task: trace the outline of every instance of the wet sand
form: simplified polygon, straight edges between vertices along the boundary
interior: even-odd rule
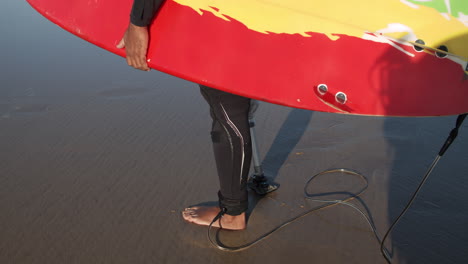
[[[123,59],[103,51],[74,37],[43,19],[24,3],[1,3],[1,17],[11,19],[15,27],[0,23],[1,34],[8,37],[2,44],[0,104],[0,263],[61,263],[370,263],[386,263],[379,253],[379,246],[365,221],[356,211],[344,206],[337,206],[314,213],[279,231],[258,245],[238,253],[223,252],[211,246],[206,236],[206,228],[182,222],[180,212],[186,206],[215,200],[218,184],[209,136],[210,121],[207,107],[194,84],[154,71],[145,74],[128,68]],[[251,241],[287,220],[321,204],[303,200],[303,186],[309,177],[326,169],[341,167],[357,170],[368,178],[368,190],[354,203],[368,213],[381,237],[406,203],[454,125],[455,117],[420,118],[388,118],[351,116],[305,111],[262,103],[256,115],[258,143],[265,172],[282,186],[278,191],[262,199],[251,193],[248,228],[240,232],[221,232],[222,241],[232,246]],[[468,127],[466,123],[461,129],[459,137],[440,162],[410,210],[386,243],[394,252],[394,263],[464,263],[468,256],[468,206],[464,201],[467,187]],[[358,178],[337,174],[330,174],[311,183],[311,192],[355,192],[363,184]]]

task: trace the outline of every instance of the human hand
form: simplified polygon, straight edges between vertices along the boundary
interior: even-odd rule
[[[116,47],[120,49],[125,48],[126,52],[126,60],[128,65],[140,70],[149,71],[150,69],[148,66],[146,58],[148,46],[149,39],[149,35],[147,27],[140,27],[130,23],[123,37]]]

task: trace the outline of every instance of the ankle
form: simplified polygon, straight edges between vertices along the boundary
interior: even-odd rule
[[[223,219],[228,222],[239,221],[245,221],[245,212],[238,215],[234,215],[224,214]]]

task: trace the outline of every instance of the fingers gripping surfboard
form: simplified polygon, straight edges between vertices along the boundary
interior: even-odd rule
[[[167,0],[150,27],[151,37],[148,58],[150,67],[191,81],[229,92],[277,104],[319,111],[350,114],[385,116],[431,116],[454,115],[468,112],[468,0],[436,0],[430,1],[408,0],[344,0],[322,1],[292,0]],[[115,47],[126,29],[133,0],[27,0],[38,12],[68,31],[96,45],[124,57],[126,52]]]

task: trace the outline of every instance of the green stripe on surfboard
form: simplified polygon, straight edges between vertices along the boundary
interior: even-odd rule
[[[446,13],[451,15],[455,17],[460,17],[464,15],[468,15],[468,2],[462,3],[462,1],[440,0],[431,0],[427,1],[421,0],[406,0],[409,2],[414,4],[419,5],[430,7],[435,9],[441,13]]]

